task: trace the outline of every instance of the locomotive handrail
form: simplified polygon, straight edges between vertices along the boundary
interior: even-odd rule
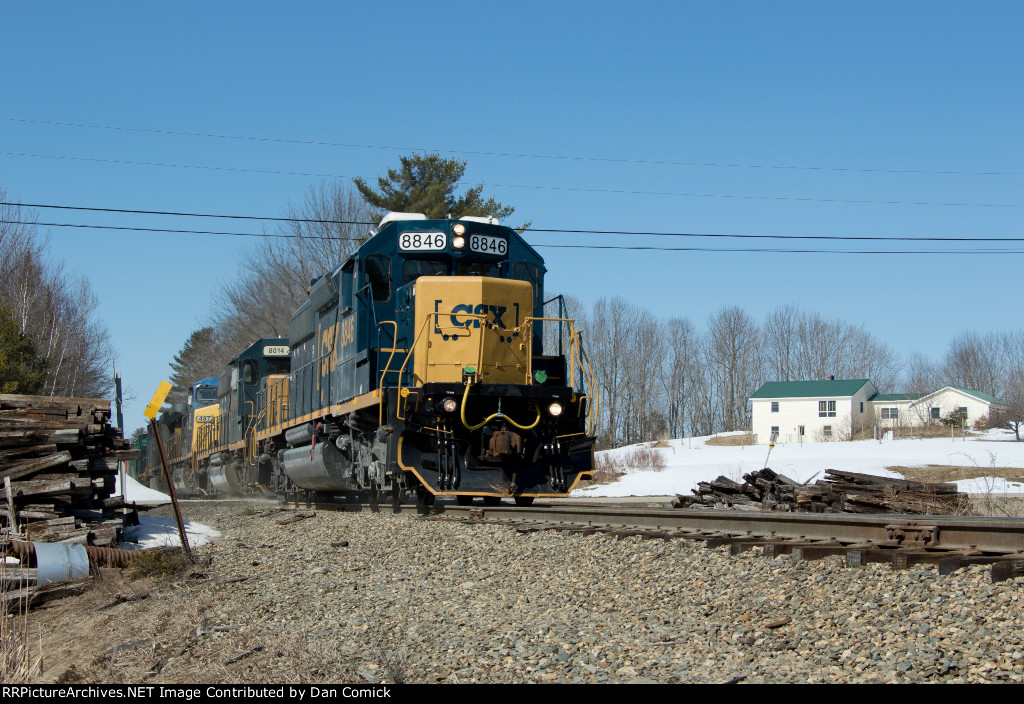
[[[569,358],[571,363],[568,381],[571,385],[578,363],[581,376],[586,378],[586,387],[580,397],[590,399],[594,402],[589,405],[587,423],[587,435],[594,435],[599,399],[599,393],[592,367],[582,344],[582,332],[575,329],[575,320],[571,318],[560,318],[534,317],[530,316],[524,319],[519,328],[529,328],[532,336],[532,326],[534,321],[568,322],[570,339],[569,348]]]

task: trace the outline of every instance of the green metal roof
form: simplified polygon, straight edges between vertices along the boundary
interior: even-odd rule
[[[777,398],[805,398],[816,397],[820,398],[852,396],[865,385],[871,382],[867,379],[851,380],[788,381],[784,382],[765,382],[750,398],[754,399]]]
[[[869,400],[873,402],[891,402],[912,401],[921,398],[922,396],[918,394],[877,394]]]
[[[951,386],[950,388],[952,388],[956,390],[976,397],[987,402],[1002,405],[1007,405],[1004,401],[990,394],[974,390]]]

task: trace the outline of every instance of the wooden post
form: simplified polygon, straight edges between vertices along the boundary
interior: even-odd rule
[[[4,477],[4,486],[6,495],[9,514],[8,527],[10,534],[13,535],[18,533],[18,528],[13,500],[13,496],[10,477]]]

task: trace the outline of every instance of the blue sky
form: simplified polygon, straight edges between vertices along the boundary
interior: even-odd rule
[[[6,5],[0,58],[5,69],[0,118],[0,185],[22,203],[275,216],[321,178],[253,171],[376,177],[413,149],[526,154],[520,157],[465,153],[468,184],[487,183],[486,192],[518,208],[513,223],[532,220],[535,227],[724,234],[942,237],[1021,237],[1024,103],[1021,3],[863,2],[572,3],[183,3],[156,6],[148,3],[24,3]],[[864,255],[539,249],[549,263],[548,287],[592,302],[604,294],[626,297],[661,317],[688,316],[699,326],[722,306],[739,305],[758,319],[778,305],[793,303],[864,326],[900,352],[941,356],[955,331],[1016,328],[1021,255]],[[142,423],[141,411],[189,332],[205,323],[218,284],[233,277],[239,255],[254,243],[245,238],[153,234],[47,227],[52,253],[92,281],[120,357],[119,370],[138,397],[125,411],[128,429]],[[534,234],[532,243],[843,249],[1024,249],[1024,243],[835,243]],[[261,232],[259,223],[40,210],[42,222]],[[331,147],[52,125],[48,122],[341,143],[364,147]]]

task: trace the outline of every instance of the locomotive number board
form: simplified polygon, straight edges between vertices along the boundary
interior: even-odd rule
[[[440,232],[407,232],[401,234],[399,238],[399,248],[404,251],[423,251],[444,250],[447,244],[447,239],[445,234]]]
[[[504,238],[485,235],[474,234],[470,236],[470,250],[472,251],[500,255],[505,255],[507,252],[507,242]]]

